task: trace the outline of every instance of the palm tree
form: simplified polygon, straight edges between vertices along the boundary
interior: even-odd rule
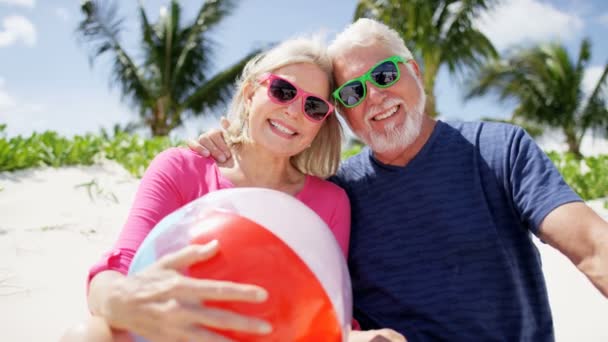
[[[112,80],[114,84],[120,86],[123,97],[138,109],[143,121],[150,129],[154,136],[166,135],[174,128],[181,124],[187,115],[198,115],[226,102],[229,98],[235,80],[241,72],[245,64],[256,52],[253,52],[225,70],[213,75],[209,75],[212,65],[214,43],[209,36],[209,31],[229,15],[234,6],[234,1],[228,0],[205,1],[200,8],[193,22],[189,26],[181,27],[181,9],[178,0],[172,0],[167,11],[162,11],[157,23],[151,24],[140,0],[139,5],[139,16],[142,35],[141,46],[141,62],[137,63],[125,50],[118,38],[123,29],[123,19],[118,16],[116,2],[99,0],[85,0],[81,7],[84,17],[76,31],[79,39],[90,47],[90,62],[103,55],[109,55],[113,61]]]
[[[586,38],[581,44],[577,60],[571,59],[565,47],[556,43],[542,44],[537,46],[516,51],[508,59],[492,61],[479,70],[478,75],[470,81],[467,98],[480,96],[492,91],[498,93],[500,100],[516,99],[519,103],[513,114],[513,118],[522,118],[541,125],[560,129],[565,136],[569,151],[581,158],[580,146],[582,138],[590,129],[602,132],[604,136],[608,131],[608,96],[606,87],[608,70],[608,62],[604,67],[600,77],[590,94],[585,94],[583,87],[583,78],[591,56],[591,43]]]
[[[418,61],[422,62],[424,88],[427,95],[426,113],[434,117],[438,115],[434,91],[435,81],[441,65],[446,65],[451,73],[463,74],[467,68],[481,66],[486,59],[497,55],[495,48],[486,36],[475,27],[474,20],[498,0],[360,0],[355,13],[355,19],[362,17],[372,18],[383,22],[397,31],[412,50]]]

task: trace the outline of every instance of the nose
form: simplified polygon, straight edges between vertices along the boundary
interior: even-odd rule
[[[290,116],[295,118],[302,114],[304,114],[300,112],[302,111],[304,98],[303,97],[299,97],[287,105],[285,113]]]
[[[366,83],[367,89],[367,100],[372,103],[375,104],[380,103],[385,99],[386,95],[382,89],[379,89],[369,82]]]

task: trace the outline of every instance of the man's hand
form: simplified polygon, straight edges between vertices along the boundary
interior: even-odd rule
[[[372,330],[362,331],[352,330],[349,334],[349,342],[407,342],[405,337],[399,333],[391,329],[385,328],[386,329]]]
[[[218,162],[222,163],[231,158],[230,149],[226,143],[223,136],[223,131],[218,129],[214,129],[200,135],[197,140],[191,139],[187,141],[188,147],[194,151],[206,157],[210,156]],[[220,123],[225,130],[229,124],[228,119],[222,118]]]

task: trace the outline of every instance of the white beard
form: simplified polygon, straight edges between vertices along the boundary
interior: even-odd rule
[[[421,133],[423,121],[426,96],[421,84],[417,82],[418,87],[421,94],[418,101],[411,110],[404,102],[400,102],[406,114],[405,121],[401,124],[392,123],[385,126],[384,132],[380,132],[374,131],[370,124],[366,119],[367,127],[361,129],[353,132],[375,152],[382,153],[405,149],[411,145]]]

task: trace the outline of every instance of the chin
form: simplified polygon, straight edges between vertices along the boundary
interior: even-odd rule
[[[404,150],[411,146],[421,134],[423,121],[423,115],[420,113],[408,113],[403,123],[386,126],[382,132],[373,131],[370,126],[366,132],[355,132],[374,152],[382,153],[403,151]]]

